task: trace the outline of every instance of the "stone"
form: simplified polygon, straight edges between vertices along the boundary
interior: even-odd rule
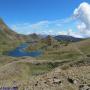
[[[90,87],[87,85],[80,85],[79,88],[79,90],[90,90]]]

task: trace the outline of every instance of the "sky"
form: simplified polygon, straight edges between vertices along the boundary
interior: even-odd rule
[[[90,35],[90,25],[89,27],[90,21],[90,12],[89,14],[90,8],[90,0],[0,0],[0,16],[6,23],[10,28],[19,33],[24,34],[36,33],[41,34],[48,34],[59,35],[57,34],[64,35],[69,35],[67,34],[77,37],[89,37]]]

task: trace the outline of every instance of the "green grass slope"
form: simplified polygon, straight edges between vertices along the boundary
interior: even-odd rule
[[[79,42],[74,43],[70,43],[67,45],[66,46],[61,44],[57,45],[57,47],[55,47],[52,45],[48,47],[44,50],[44,54],[36,59],[40,59],[43,60],[41,59],[47,60],[51,60],[49,59],[55,60],[70,59],[76,59],[82,57],[90,57],[90,39],[85,39],[87,40],[83,40]]]

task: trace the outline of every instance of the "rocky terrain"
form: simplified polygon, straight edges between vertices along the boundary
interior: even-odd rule
[[[47,37],[41,38],[42,37],[36,34],[32,34],[27,36],[18,34],[10,29],[8,27],[3,21],[4,20],[0,19],[0,62],[0,90],[90,90],[90,39],[85,39],[78,42],[73,42],[61,41],[57,40],[51,36],[49,34]],[[12,57],[5,54],[4,53],[11,50],[11,49],[15,49],[17,46],[21,44],[22,43],[27,43],[28,45],[28,47],[21,51],[31,52],[32,51],[38,50],[42,50],[42,55],[37,57],[24,56],[20,57]],[[36,43],[31,43],[31,41],[35,42]],[[79,41],[77,40],[76,40],[74,41]]]
[[[89,60],[88,65],[83,64],[79,63],[78,66],[76,63],[76,66],[68,67],[67,65],[60,67],[60,66],[56,68],[50,72],[46,74],[36,77],[33,78],[33,80],[30,80],[30,84],[28,85],[31,85],[27,87],[31,89],[28,90],[90,90],[90,62]],[[80,64],[82,65],[79,65]]]
[[[12,60],[14,61],[11,61],[11,60],[2,66],[0,68],[0,86],[3,87],[15,87],[19,88],[15,90],[90,90],[90,58],[86,58],[79,60],[81,59],[74,61],[68,61],[70,62],[64,61],[64,62],[59,60],[53,61],[52,60],[47,62],[46,60],[40,61],[42,60],[34,60],[33,58],[27,57],[23,57],[25,58],[19,58],[19,60],[14,58]],[[56,65],[56,68],[50,66],[51,64]],[[56,62],[60,64],[59,65],[57,64],[56,63]],[[43,71],[45,72],[42,72]],[[36,73],[37,72],[39,73]]]

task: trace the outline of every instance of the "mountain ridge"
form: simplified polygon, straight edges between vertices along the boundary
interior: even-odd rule
[[[61,41],[59,40],[67,41],[76,42],[82,40],[83,40],[83,38],[73,37],[74,36],[62,35],[58,35],[54,37],[56,40]]]

